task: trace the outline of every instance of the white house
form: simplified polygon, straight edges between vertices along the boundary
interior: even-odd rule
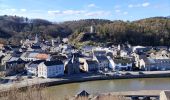
[[[61,76],[64,75],[64,65],[62,61],[58,60],[56,61],[47,61],[43,62],[38,65],[38,77],[50,78],[55,77]]]
[[[39,60],[37,61],[33,61],[25,65],[25,67],[27,71],[27,75],[30,76],[37,76],[38,74],[38,65],[43,62],[43,60]]]
[[[132,61],[129,60],[131,59],[125,58],[127,59],[123,58],[121,58],[117,59],[119,58],[112,59],[112,58],[108,56],[107,59],[108,57],[109,63],[109,68],[111,68],[113,70],[131,70],[132,68]]]

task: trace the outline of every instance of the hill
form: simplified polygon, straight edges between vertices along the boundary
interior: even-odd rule
[[[91,41],[87,43],[94,44],[99,44],[103,43],[106,44],[108,43],[119,44],[128,42],[133,45],[168,45],[169,47],[170,43],[170,19],[163,17],[152,17],[154,18],[149,18],[131,22],[117,21],[112,21],[111,23],[107,23],[102,25],[97,25],[95,26],[95,30],[97,37],[95,40],[88,40]],[[82,39],[77,39],[76,37],[77,37],[81,38],[78,36],[83,34],[79,34],[79,32],[75,32],[75,33],[70,36],[72,37],[70,37],[72,41],[76,40],[76,44],[78,43],[77,41]],[[85,41],[78,41],[82,43],[87,42],[87,40]]]
[[[45,39],[47,40],[53,38],[61,37],[61,38],[65,37],[69,37],[70,42],[74,44],[88,44],[97,45],[111,43],[116,44],[129,42],[133,45],[170,45],[170,19],[166,17],[155,17],[138,20],[133,22],[117,20],[113,21],[101,19],[89,19],[73,21],[69,21],[61,23],[54,23],[46,20],[40,19],[30,19],[22,17],[15,16],[11,16],[3,15],[5,16],[0,16],[0,42],[7,43],[11,43],[18,44],[21,39],[24,39],[32,37],[37,33],[41,39]],[[94,34],[83,34],[89,32],[91,24],[92,25],[94,26]]]

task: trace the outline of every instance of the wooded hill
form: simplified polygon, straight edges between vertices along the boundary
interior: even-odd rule
[[[30,19],[22,17],[3,15],[5,16],[0,16],[0,42],[2,42],[9,43],[9,42],[17,44],[22,39],[30,38],[34,36],[37,32],[39,36],[39,37],[43,39],[47,39],[61,37],[61,38],[65,37],[69,37],[70,41],[74,44],[75,42],[80,44],[85,43],[94,45],[104,43],[112,43],[116,44],[129,42],[130,44],[135,45],[170,45],[170,19],[167,17],[157,17],[149,18],[131,22],[127,21],[123,21],[119,20],[113,21],[101,19],[89,19],[74,21],[69,21],[61,23],[53,23],[46,20],[40,19]],[[92,26],[93,24],[96,33],[90,36],[84,36],[87,35],[81,32],[89,32],[91,24]],[[81,38],[85,38],[86,39],[81,39]]]

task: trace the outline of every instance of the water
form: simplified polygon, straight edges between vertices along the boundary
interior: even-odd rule
[[[83,90],[85,90],[89,93],[95,94],[109,92],[127,91],[140,90],[165,90],[169,89],[170,91],[170,78],[150,78],[146,79],[127,79],[115,80],[111,80],[93,81],[77,83],[67,84],[54,86],[46,88],[48,92],[52,97],[55,96],[54,98],[58,99],[56,100],[61,100],[69,96],[73,96],[79,92]]]

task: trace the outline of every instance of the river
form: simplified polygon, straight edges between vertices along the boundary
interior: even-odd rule
[[[140,79],[127,79],[109,80],[91,81],[87,82],[75,83],[60,85],[50,87],[46,88],[46,89],[51,96],[51,98],[54,98],[58,100],[62,100],[67,97],[69,96],[73,96],[77,93],[83,90],[85,90],[89,93],[95,94],[109,92],[129,91],[140,90],[162,90],[169,89],[170,91],[170,78],[144,78]]]

